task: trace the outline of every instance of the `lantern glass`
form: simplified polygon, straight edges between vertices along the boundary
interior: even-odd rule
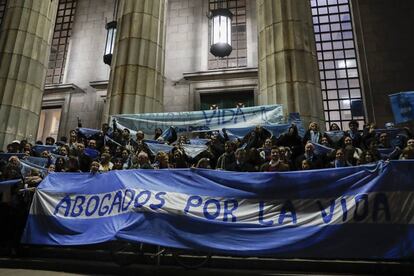
[[[211,31],[211,46],[210,50],[213,55],[221,57],[227,56],[231,53],[232,49],[231,44],[231,38],[232,14],[229,9],[219,9],[213,10],[210,18],[211,26],[210,25]]]
[[[229,17],[223,16],[216,16],[212,18],[212,44],[221,43],[226,43],[230,45],[231,45],[231,20]]]
[[[113,54],[114,47],[115,43],[116,29],[114,28],[110,28],[109,30],[108,28],[107,35],[105,51],[105,55],[109,54]]]
[[[105,46],[104,55],[103,59],[105,64],[111,65],[113,51],[114,51],[115,42],[116,34],[116,29],[117,23],[116,21],[112,21],[106,24],[107,33],[106,42]]]

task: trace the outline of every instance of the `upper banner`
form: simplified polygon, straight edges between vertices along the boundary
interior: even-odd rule
[[[314,258],[405,259],[414,256],[414,186],[412,182],[413,161],[393,161],[379,165],[283,173],[242,173],[197,169],[112,171],[104,174],[74,173],[52,173],[43,181],[35,194],[22,241],[26,243],[52,245],[76,245],[97,243],[118,239],[155,244],[163,246],[208,251],[221,254],[242,255],[271,255],[281,257]]]
[[[220,130],[224,128],[238,128],[249,127],[259,125],[266,125],[279,124],[284,122],[284,118],[283,114],[282,105],[271,105],[267,106],[259,106],[243,108],[209,110],[186,112],[152,113],[138,114],[131,114],[113,115],[112,118],[116,120],[118,128],[127,128],[133,131],[142,130],[145,134],[153,135],[156,128],[166,129],[171,126],[176,127],[177,132],[190,132],[203,131]]]
[[[410,91],[412,92],[403,92],[395,94],[389,95],[392,109],[393,111],[395,123],[402,123],[414,120],[414,91]]]

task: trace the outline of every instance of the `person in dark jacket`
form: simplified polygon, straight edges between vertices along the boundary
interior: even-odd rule
[[[239,148],[238,148],[235,153],[235,161],[229,166],[229,170],[233,171],[244,172],[252,172],[256,171],[254,167],[251,163],[247,162],[246,157],[247,154],[245,149]]]
[[[272,136],[272,134],[267,130],[261,126],[256,126],[255,129],[248,133],[242,140],[241,144],[246,144],[245,150],[249,150],[251,148],[258,148],[262,147],[266,140]]]
[[[225,170],[230,170],[232,163],[234,163],[235,162],[234,147],[232,142],[231,141],[227,141],[224,147],[225,151],[218,159],[216,168],[218,169]]]
[[[295,162],[296,168],[296,169],[300,169],[302,166],[302,162],[303,160],[307,160],[309,162],[311,170],[312,169],[320,169],[324,167],[324,159],[314,153],[314,145],[310,142],[308,142],[305,146],[305,153],[296,158]]]
[[[289,171],[289,165],[283,162],[280,155],[280,151],[278,147],[274,146],[271,151],[271,160],[268,162],[262,165],[260,171],[264,172]]]
[[[291,159],[294,160],[300,155],[303,153],[303,149],[302,138],[299,136],[297,126],[293,123],[289,128],[287,133],[283,134],[277,139],[276,144],[278,146],[289,147],[291,151],[292,155],[291,154]]]

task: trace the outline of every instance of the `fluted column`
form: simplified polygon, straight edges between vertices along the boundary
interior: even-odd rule
[[[41,109],[42,99],[50,49],[52,35],[58,0],[8,0],[3,21],[0,27],[0,150],[14,139],[36,138],[39,116]]]
[[[316,49],[311,15],[310,4],[308,0],[257,0],[257,10],[259,41],[259,93],[258,98],[259,104],[282,104],[286,114],[292,112],[300,112],[301,116],[305,122],[314,121],[321,123],[323,119],[323,112],[319,73],[317,64]]]
[[[167,4],[167,0],[120,0],[119,5],[117,32],[115,48],[111,69],[111,73],[108,93],[109,115],[118,114],[127,114],[153,112],[160,112],[163,108],[163,100],[165,45],[165,15]]]

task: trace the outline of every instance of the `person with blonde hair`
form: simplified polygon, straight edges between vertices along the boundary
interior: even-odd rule
[[[311,122],[309,125],[308,130],[306,131],[302,141],[304,145],[309,141],[313,142],[311,143],[316,143],[320,144],[321,143],[322,135],[319,129],[319,127],[317,123],[315,122]]]

